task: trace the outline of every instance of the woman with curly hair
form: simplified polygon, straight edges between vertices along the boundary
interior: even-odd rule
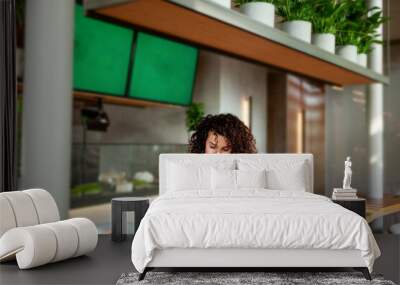
[[[257,151],[254,138],[250,130],[242,121],[232,114],[219,114],[217,115],[207,115],[200,121],[189,141],[189,152],[194,153],[206,153],[210,154],[221,153],[256,153]]]

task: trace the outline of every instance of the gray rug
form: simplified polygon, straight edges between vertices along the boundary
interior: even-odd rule
[[[167,284],[175,285],[194,284],[232,285],[260,284],[281,284],[288,285],[307,284],[350,285],[364,284],[395,285],[395,283],[384,279],[379,275],[372,275],[373,281],[366,280],[361,273],[357,272],[148,272],[144,280],[138,282],[138,273],[134,273],[122,274],[116,285],[132,285],[141,284],[139,285],[154,284],[160,285]]]

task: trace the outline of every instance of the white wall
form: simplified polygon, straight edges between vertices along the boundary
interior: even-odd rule
[[[266,152],[267,124],[267,118],[266,114],[267,106],[267,70],[265,67],[224,56],[221,56],[221,74],[220,97],[220,113],[232,113],[240,118],[241,112],[241,98],[249,95],[252,99],[252,116],[251,120],[252,132],[256,140],[258,152]]]
[[[205,114],[229,113],[233,114],[240,118],[241,114],[241,98],[245,96],[252,96],[252,115],[251,122],[253,135],[255,136],[257,148],[259,152],[266,152],[267,136],[267,116],[266,112],[267,108],[267,69],[258,65],[229,57],[205,51],[200,52],[198,76],[193,100],[205,103]]]
[[[215,53],[206,51],[200,51],[198,61],[197,72],[193,97],[193,102],[203,102],[206,115],[207,114],[214,114],[219,113],[220,106],[219,93],[220,95],[221,62],[221,56]]]

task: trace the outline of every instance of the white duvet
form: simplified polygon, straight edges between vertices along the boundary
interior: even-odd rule
[[[136,269],[141,273],[152,258],[155,249],[176,248],[243,248],[338,249],[359,249],[367,267],[372,271],[374,260],[381,254],[366,220],[358,215],[332,202],[326,197],[305,192],[249,189],[231,192],[208,193],[195,191],[184,191],[167,193],[154,200],[142,221],[134,238],[132,246],[132,261]]]

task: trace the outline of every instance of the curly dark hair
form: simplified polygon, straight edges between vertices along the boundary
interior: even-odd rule
[[[229,141],[231,148],[231,153],[255,153],[257,152],[255,140],[249,128],[237,117],[231,114],[220,114],[216,115],[208,115],[202,118],[198,124],[195,131],[189,139],[189,153],[205,153],[205,145],[209,132],[212,131],[219,135],[224,136]]]

